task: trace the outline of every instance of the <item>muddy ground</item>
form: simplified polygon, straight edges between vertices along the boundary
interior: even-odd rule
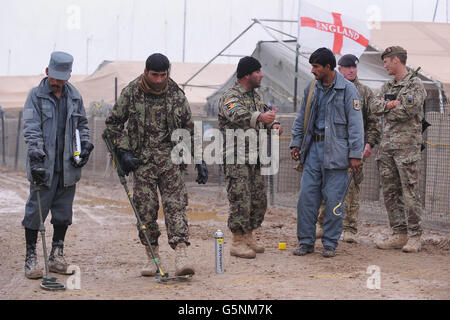
[[[253,300],[329,299],[450,299],[450,280],[449,235],[428,230],[424,231],[422,251],[416,254],[403,253],[399,250],[382,251],[375,248],[374,241],[388,236],[390,232],[388,226],[369,222],[360,222],[359,242],[355,244],[340,242],[336,257],[327,260],[321,256],[322,244],[317,240],[315,253],[303,257],[293,256],[292,251],[296,246],[296,212],[292,208],[270,207],[263,224],[255,235],[266,246],[266,252],[251,260],[240,259],[230,256],[231,235],[226,226],[228,205],[223,187],[189,185],[189,203],[188,212],[191,242],[189,253],[196,268],[196,275],[188,282],[157,283],[154,279],[141,277],[140,272],[145,260],[144,250],[137,237],[136,221],[122,186],[118,183],[84,179],[78,184],[74,207],[74,221],[67,234],[65,250],[66,260],[78,270],[79,290],[74,276],[56,275],[60,282],[68,284],[72,289],[61,292],[50,292],[39,289],[40,280],[29,280],[24,277],[24,262],[25,254],[24,231],[21,224],[29,187],[24,173],[0,168],[0,299],[14,300],[29,299],[107,299],[206,300],[238,299]],[[225,274],[215,274],[214,249],[214,232],[221,228],[225,234]],[[162,232],[160,247],[163,269],[173,276],[174,272],[174,252],[168,245],[163,218],[159,222]],[[48,218],[46,224],[46,243],[50,244],[53,231]],[[372,276],[370,270],[379,270],[379,283],[368,279]],[[38,252],[41,265],[43,264],[41,240],[38,240]],[[287,250],[278,250],[278,242],[287,242]]]

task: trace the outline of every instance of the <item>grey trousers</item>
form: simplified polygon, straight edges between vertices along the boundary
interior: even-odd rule
[[[63,187],[59,180],[63,175],[59,172],[55,172],[53,178],[50,188],[41,185],[40,195],[43,219],[44,223],[49,211],[51,211],[51,223],[55,225],[68,225],[72,224],[72,217],[73,213],[72,208],[76,186]],[[33,230],[38,230],[40,225],[40,221],[38,208],[37,195],[34,184],[30,184],[30,193],[25,208],[25,215],[22,224],[25,228]]]

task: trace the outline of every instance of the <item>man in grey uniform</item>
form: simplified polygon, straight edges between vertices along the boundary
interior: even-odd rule
[[[90,154],[94,147],[89,141],[89,129],[82,97],[76,88],[68,82],[72,69],[73,57],[69,54],[62,52],[53,52],[46,73],[48,77],[44,78],[37,87],[33,88],[30,92],[24,106],[24,139],[28,146],[27,163],[27,177],[30,182],[30,192],[25,209],[25,214],[22,224],[25,229],[26,246],[25,277],[32,279],[42,278],[44,272],[39,268],[36,252],[36,244],[40,222],[36,189],[39,184],[43,218],[44,222],[50,210],[52,214],[51,222],[54,230],[51,252],[49,258],[49,271],[65,274],[68,266],[63,255],[64,240],[68,226],[72,223],[72,206],[75,193],[75,185],[81,177],[81,168],[87,163]],[[74,160],[74,140],[77,129],[81,142],[80,162]]]

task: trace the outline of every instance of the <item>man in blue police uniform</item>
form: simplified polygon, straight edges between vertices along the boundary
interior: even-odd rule
[[[345,191],[345,187],[348,181],[347,171],[350,166],[354,172],[360,167],[364,145],[364,128],[359,95],[356,87],[339,73],[335,71],[336,61],[334,54],[328,48],[319,48],[310,57],[309,62],[312,66],[312,72],[317,80],[312,97],[307,127],[305,129],[305,107],[311,83],[305,88],[303,102],[294,122],[292,130],[292,139],[290,145],[292,158],[300,163],[303,167],[301,186],[297,208],[297,234],[299,245],[292,254],[301,256],[313,252],[316,238],[315,227],[318,215],[318,211],[323,199],[326,203],[322,240],[324,257],[331,257],[335,256],[339,238],[342,232],[342,225],[343,215],[333,214],[333,208],[338,205]]]

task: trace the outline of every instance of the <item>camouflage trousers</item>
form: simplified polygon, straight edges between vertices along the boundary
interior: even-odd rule
[[[178,243],[184,242],[189,246],[189,234],[188,223],[186,215],[186,207],[188,202],[186,190],[181,171],[180,166],[172,163],[169,158],[163,165],[151,163],[143,165],[136,170],[134,174],[133,199],[142,222],[147,228],[147,233],[152,245],[157,245],[159,236],[161,235],[157,222],[159,207],[158,189],[161,196],[163,210],[167,232],[169,244],[174,250]],[[147,245],[143,232],[138,225],[139,236],[140,240],[143,245]]]
[[[267,189],[266,176],[261,175],[261,169],[259,165],[235,164],[237,165],[225,165],[225,170],[227,189],[227,194],[229,202],[229,211],[228,226],[231,232],[245,232],[245,229],[253,230],[261,226],[267,207]]]
[[[420,151],[413,152],[402,150],[380,150],[377,157],[377,163],[380,175],[385,205],[388,215],[390,226],[393,230],[393,233],[407,233],[411,236],[421,235],[422,231],[421,224],[422,205],[420,199],[419,184],[418,186]]]
[[[345,207],[343,223],[343,230],[351,232],[357,234],[358,216],[360,204],[360,186],[362,182],[364,177],[363,172],[363,162],[361,162],[361,165],[358,171],[355,175],[350,185],[349,190],[346,196],[345,201]],[[322,226],[325,218],[325,201],[323,201],[319,209],[318,222],[319,225]]]

